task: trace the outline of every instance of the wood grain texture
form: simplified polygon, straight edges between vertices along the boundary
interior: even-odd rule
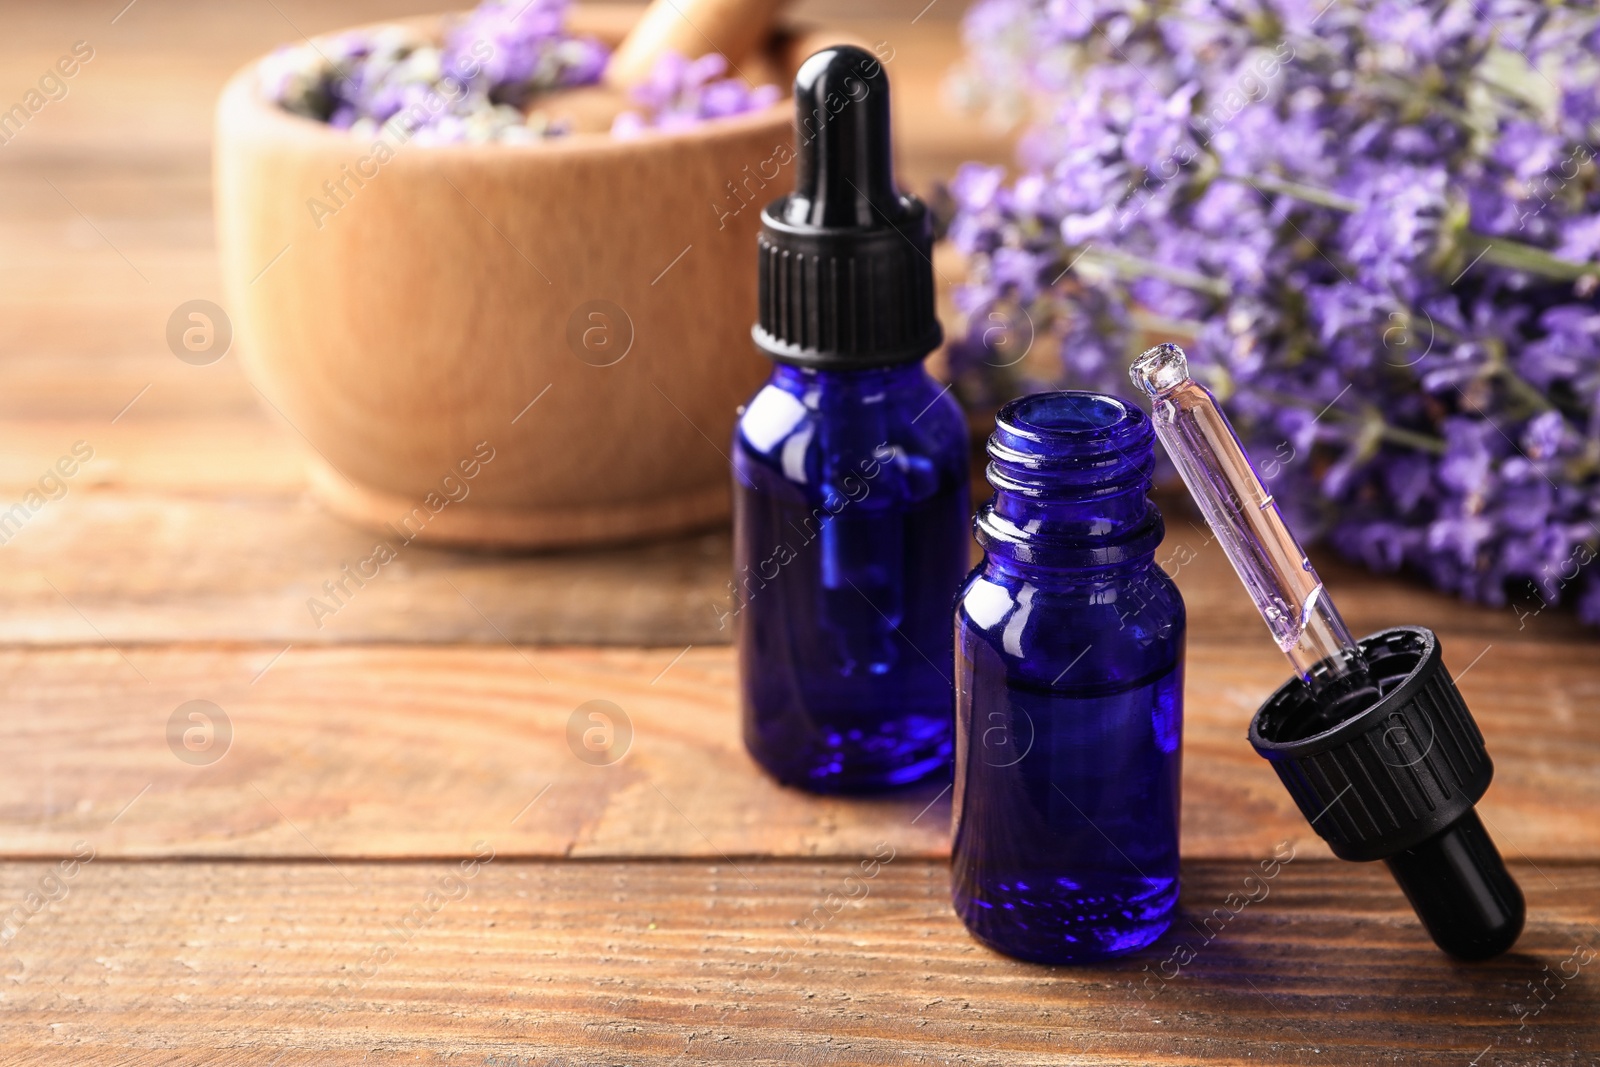
[[[727,643],[731,557],[725,529],[627,548],[514,556],[407,545],[341,605],[328,596],[323,583],[344,581],[341,568],[371,557],[377,538],[328,514],[305,498],[299,461],[282,427],[263,416],[237,419],[9,420],[0,423],[0,513],[15,504],[79,440],[95,449],[58,500],[49,501],[0,547],[0,640],[33,645],[82,642],[101,634],[118,644],[222,640],[305,645],[369,641],[645,645]],[[1467,605],[1408,580],[1376,576],[1317,551],[1313,556],[1357,634],[1404,622],[1434,627],[1463,666],[1492,645],[1485,659],[1497,659],[1527,641],[1593,641],[1567,611],[1537,612],[1531,598],[1508,612]],[[1184,499],[1162,494],[1170,534],[1157,556],[1185,593],[1193,643],[1265,643],[1265,631],[1217,544],[1206,537]],[[340,610],[330,615],[313,610],[312,597]]]
[[[121,864],[96,858],[60,884],[66,895],[25,922],[0,957],[4,1064],[451,1064],[460,1067],[745,1064],[1198,1065],[1590,1065],[1600,1042],[1600,960],[1579,969],[1574,948],[1599,946],[1600,867],[1514,865],[1529,898],[1529,926],[1515,952],[1485,965],[1454,964],[1433,949],[1382,867],[1296,859],[1281,869],[1263,900],[1204,926],[1255,864],[1186,863],[1180,921],[1149,951],[1105,967],[1051,968],[1008,961],[973,943],[949,908],[944,866],[897,855],[865,878],[859,863],[518,863],[499,855],[464,874],[459,864]],[[53,870],[33,863],[0,867],[0,900],[21,901]],[[1540,1005],[1531,989],[1567,965],[1568,982],[1551,981]],[[1165,964],[1183,945],[1193,954],[1182,967]]]
[[[654,544],[578,553],[511,556],[458,552],[397,543],[396,557],[358,588],[342,570],[370,557],[378,538],[335,519],[303,495],[284,497],[96,493],[74,490],[36,513],[0,551],[0,639],[29,646],[107,640],[120,644],[237,641],[306,645],[379,641],[406,642],[659,644],[727,642],[731,632],[725,621],[729,553],[727,533],[701,534]],[[336,598],[325,591],[327,582],[346,582]]]
[[[126,647],[120,653],[101,647],[0,652],[0,682],[8,696],[0,741],[12,768],[0,782],[0,855],[61,855],[78,839],[95,836],[106,856],[453,857],[480,836],[519,856],[861,856],[889,832],[910,856],[945,856],[950,803],[937,785],[871,801],[819,798],[780,788],[760,773],[741,745],[730,648],[532,649],[446,647],[244,648]],[[1572,699],[1594,683],[1579,646],[1539,644],[1484,658],[1462,680],[1497,766],[1496,782],[1479,808],[1508,858],[1591,858],[1599,854],[1600,723]],[[1252,645],[1212,645],[1191,656],[1186,697],[1183,849],[1186,856],[1247,858],[1290,838],[1309,855],[1327,855],[1271,771],[1243,738],[1254,704],[1283,672],[1275,654]],[[232,724],[231,748],[213,765],[193,766],[176,757],[166,730],[176,708],[199,698],[221,707]],[[582,704],[611,701],[632,724],[631,745],[615,765],[591,767],[576,756],[567,733]],[[1464,651],[1446,651],[1449,665],[1465,667]]]

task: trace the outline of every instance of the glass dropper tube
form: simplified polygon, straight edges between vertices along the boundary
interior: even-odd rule
[[[1272,495],[1261,482],[1215,398],[1190,376],[1184,351],[1175,344],[1163,344],[1147,350],[1130,366],[1130,378],[1152,399],[1155,430],[1278,645],[1326,711],[1356,694],[1370,695],[1373,687],[1364,658],[1301,546],[1285,524]]]

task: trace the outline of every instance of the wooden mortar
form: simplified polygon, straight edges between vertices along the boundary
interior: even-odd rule
[[[252,65],[231,79],[218,104],[215,167],[218,236],[228,304],[245,372],[262,397],[306,441],[310,488],[333,512],[374,529],[394,528],[425,542],[537,548],[617,542],[685,531],[724,520],[729,509],[728,445],[736,410],[770,371],[748,337],[755,314],[755,242],[761,207],[792,187],[791,101],[687,131],[622,140],[587,132],[533,145],[400,145],[381,163],[370,142],[285,111],[260,97]],[[616,43],[637,9],[575,7],[571,28]],[[833,39],[809,35],[769,49],[772,66],[790,81],[798,59]]]

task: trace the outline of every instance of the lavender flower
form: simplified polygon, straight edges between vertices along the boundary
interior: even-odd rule
[[[668,53],[658,60],[648,80],[633,91],[633,99],[646,110],[643,114],[631,111],[621,113],[614,121],[611,132],[618,138],[636,137],[649,128],[665,131],[690,127],[706,120],[727,117],[769,107],[780,99],[781,93],[774,84],[750,88],[740,77],[724,78],[728,63],[721,54],[711,53],[691,61],[676,53]]]
[[[447,28],[442,45],[402,26],[357,32],[314,44],[280,49],[262,61],[257,75],[263,94],[288,110],[370,139],[394,123],[412,143],[525,142],[563,135],[568,130],[529,107],[542,92],[597,83],[610,54],[596,39],[570,35],[565,28],[568,0],[488,0]],[[742,80],[722,77],[726,62],[713,55],[690,62],[676,56],[666,56],[638,97],[645,113],[625,113],[613,131],[618,136],[632,136],[645,128],[674,129],[770,106],[780,97],[776,86],[746,87]]]
[[[534,93],[596,81],[608,54],[598,41],[567,36],[563,28],[565,0],[536,0],[522,9],[490,0],[448,30],[443,47],[412,30],[397,26],[355,32],[321,43],[281,49],[262,62],[259,76],[263,93],[287,109],[370,139],[391,123],[399,126],[405,138],[421,144],[473,141],[531,141],[563,132],[537,119],[527,119],[520,108]]]
[[[956,211],[948,235],[971,262],[971,280],[956,297],[972,326],[950,351],[960,390],[970,402],[999,401],[1020,390],[1069,384],[1122,392],[1127,360],[1153,338],[1178,337],[1247,437],[1280,503],[1346,554],[1380,570],[1409,569],[1460,595],[1526,610],[1565,600],[1600,625],[1600,568],[1589,567],[1600,545],[1600,175],[1595,159],[1600,136],[1600,16],[1592,7],[1510,0],[977,0],[964,25],[968,56],[957,94],[1002,118],[1025,117],[1017,177],[969,164],[949,184]],[[1027,323],[1035,342],[1026,360],[998,359],[996,322]]]
[[[567,0],[485,0],[448,34],[443,56],[447,66],[456,70],[476,70],[475,80],[485,88],[491,101],[522,107],[536,93],[553,89],[591,84],[599,80],[609,54],[604,45],[592,38],[570,37],[564,30]]]

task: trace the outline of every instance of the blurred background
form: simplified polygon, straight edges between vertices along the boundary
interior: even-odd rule
[[[169,317],[190,300],[227,304],[219,271],[212,184],[214,110],[223,84],[247,62],[280,46],[353,25],[436,11],[436,5],[379,2],[217,4],[138,0],[130,5],[13,3],[0,7],[0,67],[14,76],[6,93],[18,100],[78,42],[93,55],[0,149],[0,481],[19,499],[74,441],[87,441],[96,457],[70,479],[65,497],[38,511],[8,544],[0,640],[47,643],[93,636],[84,619],[110,640],[162,641],[187,637],[352,640],[404,633],[422,604],[442,637],[499,641],[495,628],[434,574],[445,572],[517,640],[644,641],[664,611],[688,637],[715,635],[714,601],[726,584],[726,540],[716,533],[696,547],[622,549],[623,557],[642,569],[621,588],[616,568],[532,558],[505,563],[517,574],[564,566],[573,580],[531,599],[478,572],[471,556],[428,552],[396,562],[351,611],[317,632],[305,603],[342,564],[370,551],[372,537],[326,514],[305,498],[301,435],[250,387],[240,368],[238,348],[207,366],[175,359],[167,338]],[[896,44],[895,89],[904,183],[927,192],[963,158],[1005,158],[1005,137],[945,107],[941,81],[958,54],[955,0],[926,5],[888,0],[875,4],[801,3],[791,18]]]

